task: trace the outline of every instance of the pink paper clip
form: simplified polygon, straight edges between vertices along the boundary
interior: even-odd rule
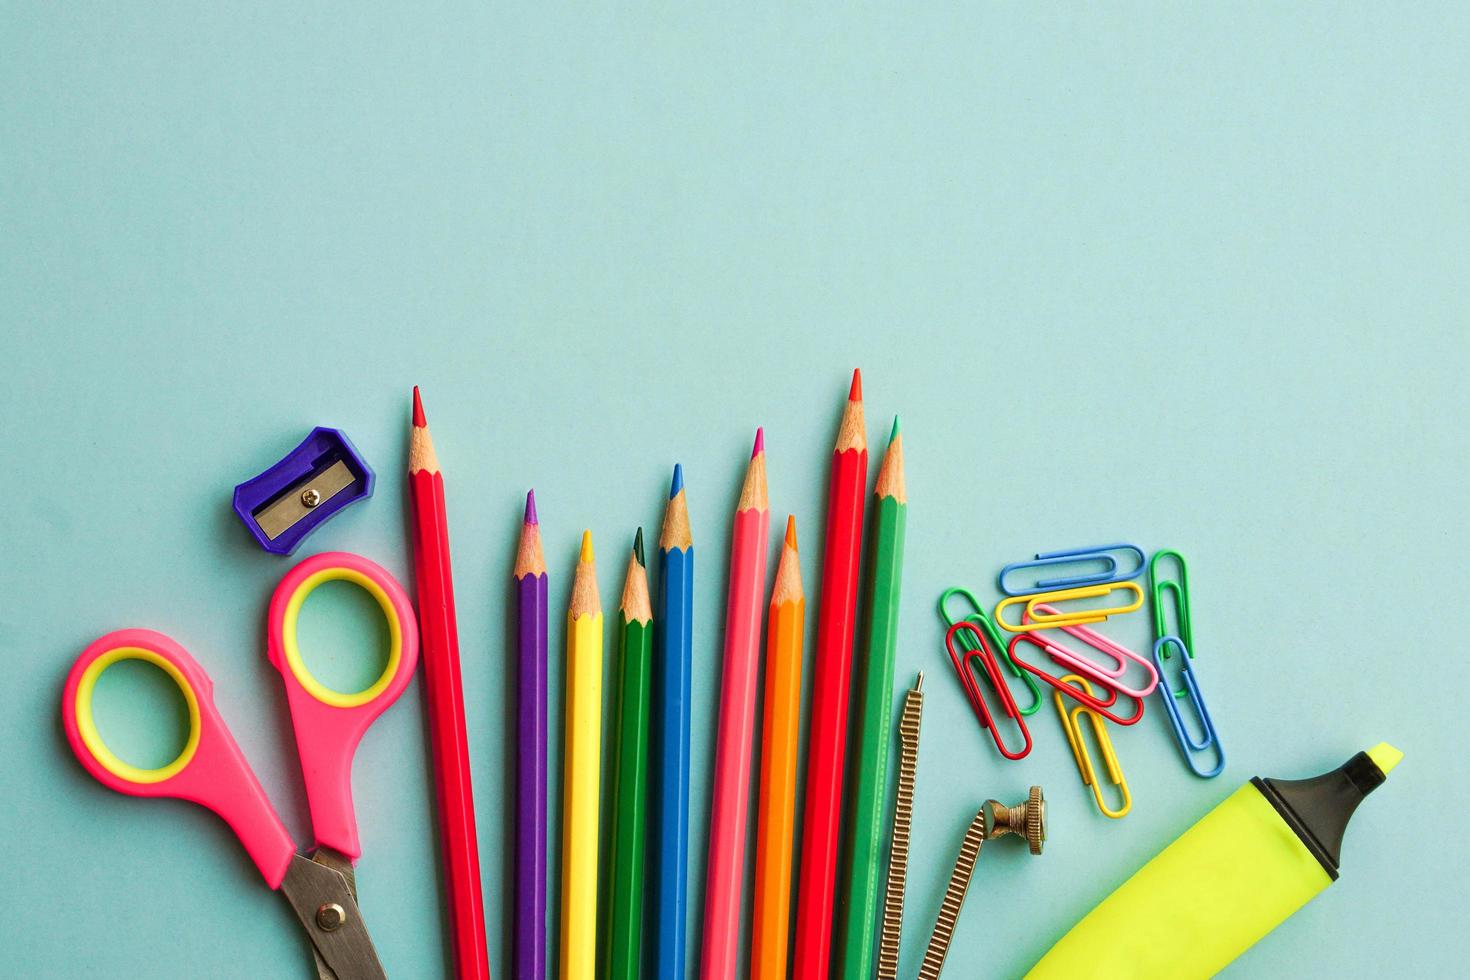
[[[970,620],[960,620],[948,629],[945,640],[951,661],[981,726],[988,729],[999,751],[1005,758],[1014,761],[1025,757],[1032,749],[1031,737],[1014,699],[1005,682],[996,658],[980,628]],[[1018,753],[1008,749],[988,708],[970,665],[971,658],[980,661],[992,688],[998,696],[1004,714],[1015,722],[1024,741],[1024,745]],[[956,643],[956,633],[967,629],[972,635],[973,649],[964,649]]]
[[[1159,682],[1158,672],[1150,661],[1084,625],[1065,625],[1056,628],[1074,637],[1113,660],[1112,666],[1105,666],[1085,658],[1065,646],[1036,634],[1048,654],[1058,663],[1071,668],[1122,694],[1141,699],[1150,694]],[[1147,684],[1142,687],[1127,686],[1121,682],[1130,662],[1139,666],[1147,675]],[[1044,615],[1057,615],[1057,610],[1047,604],[1037,604],[1035,611]],[[1029,622],[1029,616],[1023,616],[1023,622]]]
[[[1011,661],[1020,669],[1028,672],[1109,720],[1123,726],[1135,724],[1142,718],[1144,705],[1141,698],[1126,694],[1122,696],[1134,702],[1132,715],[1121,717],[1111,709],[1117,702],[1120,694],[1108,683],[1103,684],[1108,696],[1106,700],[1102,700],[1024,661],[1019,657],[1018,648],[1020,644],[1027,643],[1051,655],[1051,645],[1045,640],[1030,633],[1019,633],[1010,641],[1008,651]]]

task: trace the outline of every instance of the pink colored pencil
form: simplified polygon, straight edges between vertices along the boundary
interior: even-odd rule
[[[701,970],[702,980],[734,980],[737,965],[754,724],[763,603],[768,549],[769,513],[762,429],[758,431],[734,518],[721,701],[716,748]]]

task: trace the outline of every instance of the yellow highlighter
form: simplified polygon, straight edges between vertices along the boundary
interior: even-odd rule
[[[1059,978],[1180,978],[1213,976],[1335,880],[1344,830],[1360,801],[1381,784],[1403,755],[1384,742],[1330,772],[1306,780],[1251,779],[1119,887],[1066,934],[1027,974],[1028,980]],[[1162,909],[1170,910],[1168,930],[1138,930],[1137,923],[1149,921]]]

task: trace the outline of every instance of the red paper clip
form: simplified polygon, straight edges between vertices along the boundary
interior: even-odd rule
[[[1119,692],[1107,684],[1098,682],[1108,694],[1107,700],[1101,700],[1022,660],[1018,655],[1017,648],[1020,643],[1027,643],[1049,654],[1046,640],[1030,633],[1020,633],[1009,642],[1008,651],[1011,661],[1019,668],[1030,673],[1114,723],[1125,726],[1134,724],[1142,718],[1144,705],[1141,698],[1125,695],[1126,699],[1134,702],[1134,711],[1126,719],[1109,710],[1118,700]]]
[[[945,643],[952,663],[981,726],[988,729],[1000,753],[1009,760],[1020,760],[1032,750],[1032,740],[1014,699],[1003,679],[996,658],[981,630],[972,622],[962,619],[947,630]],[[1024,740],[1024,747],[1016,753],[1006,747],[982,695],[970,664],[971,659],[979,660],[992,688],[996,692],[1005,715],[1015,722]],[[973,636],[973,649],[967,650],[959,648],[956,643],[956,632],[967,629]]]

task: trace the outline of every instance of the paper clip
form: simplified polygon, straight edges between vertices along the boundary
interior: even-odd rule
[[[1102,685],[1108,695],[1107,700],[1101,700],[1089,691],[1083,691],[1064,682],[1063,678],[1049,674],[1037,667],[1022,660],[1017,649],[1020,643],[1028,643],[1049,654],[1046,641],[1040,637],[1029,634],[1020,634],[1010,641],[1009,651],[1011,659],[1019,668],[1032,674],[1060,692],[1065,694],[1109,720],[1122,726],[1134,725],[1142,718],[1144,705],[1142,699],[1124,694],[1124,698],[1133,702],[1134,706],[1132,713],[1126,717],[1119,716],[1113,709],[1119,698],[1119,692],[1107,685]]]
[[[946,644],[950,658],[973,709],[982,726],[988,729],[1000,753],[1006,758],[1014,761],[1023,758],[1032,750],[1031,737],[1012,695],[1004,682],[994,654],[984,637],[979,626],[969,621],[960,621],[949,628],[946,635]],[[970,665],[971,659],[979,660],[1000,702],[1005,715],[1014,720],[1024,740],[1024,747],[1018,752],[1013,752],[1005,745],[990,713]],[[972,634],[973,649],[967,649],[959,642],[956,633],[967,632]]]
[[[1111,616],[1131,612],[1141,607],[1143,600],[1143,590],[1134,582],[1116,582],[1112,583],[1010,597],[1001,601],[995,609],[994,622],[1002,629],[1014,633],[1102,622]],[[1129,604],[1112,607],[1038,614],[1036,607],[1058,601],[1106,596],[1117,590],[1131,591],[1135,596]],[[1005,607],[1024,602],[1023,622],[1016,624],[1006,622],[1003,615]]]
[[[1112,659],[1114,665],[1106,666],[1087,659],[1055,641],[1043,639],[1044,648],[1054,661],[1091,677],[1100,683],[1123,694],[1142,699],[1155,690],[1160,676],[1151,662],[1110,639],[1085,626],[1070,625],[1058,629],[1079,639],[1085,644]],[[1147,673],[1147,683],[1141,687],[1127,686],[1121,682],[1130,662],[1138,665]],[[1049,605],[1038,604],[1035,609],[1044,615],[1056,614],[1056,610]]]
[[[1043,704],[1043,693],[1027,673],[1023,672],[1012,663],[1006,650],[1006,643],[987,614],[970,591],[961,587],[953,587],[942,593],[939,602],[939,612],[947,628],[953,626],[956,622],[967,621],[979,626],[1007,670],[1027,687],[1031,696],[1029,706],[1018,709],[1022,716],[1030,716],[1037,712]],[[961,596],[971,604],[972,611],[958,618],[954,617],[947,608],[948,600],[955,595]],[[958,639],[964,652],[972,652],[976,647],[967,632]]]
[[[1173,550],[1160,550],[1153,555],[1148,564],[1148,577],[1154,620],[1156,642],[1167,636],[1173,635],[1181,639],[1188,658],[1193,659],[1195,652],[1190,613],[1186,563],[1182,554]],[[1177,581],[1159,580],[1158,569],[1161,558],[1170,557],[1175,559],[1179,569]],[[1164,596],[1166,592],[1172,594],[1178,630],[1171,632],[1167,627]],[[1185,687],[1172,692],[1175,697],[1186,697],[1189,693]],[[1169,656],[1167,649],[1162,653],[1165,659]]]
[[[1113,583],[1135,578],[1144,571],[1145,557],[1141,549],[1131,544],[1112,544],[1100,546],[1042,553],[1036,553],[1034,560],[1015,562],[1004,566],[997,578],[1000,591],[1009,596],[1017,596],[1043,591]],[[1008,585],[1005,578],[1012,573],[1030,569],[1049,569],[1054,566],[1080,564],[1087,562],[1102,562],[1104,567],[1097,571],[1039,580],[1032,585],[1018,588]],[[1118,561],[1112,552],[1131,552],[1136,560],[1131,571],[1120,571]]]
[[[1162,677],[1163,672],[1162,657],[1167,655],[1164,649],[1169,644],[1177,645],[1182,653],[1181,662],[1185,693],[1195,706],[1203,729],[1202,737],[1196,741],[1186,730],[1175,697],[1169,695],[1167,686],[1161,685],[1161,695],[1187,764],[1195,774],[1204,778],[1211,778],[1222,772],[1226,762],[1225,754],[1207,708],[1202,698],[1185,643],[1178,636],[1163,636],[1156,641],[1153,650],[1154,663]],[[1219,759],[1214,768],[1204,772],[1195,764],[1195,753],[1201,752],[1213,746]]]
[[[1131,795],[1104,722],[1100,715],[1081,704],[1069,708],[1059,689],[1053,696],[1059,717],[1084,785],[1089,787],[1100,812],[1111,819],[1119,819],[1131,811]],[[1079,719],[1082,715],[1089,719],[1110,780],[1121,792],[1121,808],[1110,809],[1104,798],[1089,751],[1083,739]],[[1087,694],[1092,695],[1091,686],[1085,678],[1073,673],[1060,678],[1063,683],[1079,685]]]

